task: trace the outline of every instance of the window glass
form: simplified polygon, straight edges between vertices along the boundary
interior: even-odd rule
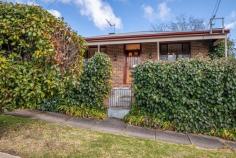
[[[178,55],[177,54],[182,52],[182,44],[169,44],[168,47],[168,54],[174,55]]]
[[[184,43],[183,45],[183,49],[182,54],[190,54],[190,45],[188,43]]]
[[[161,44],[160,47],[160,60],[176,61],[177,59],[186,58],[190,58],[190,47],[189,43],[171,43],[167,44]]]
[[[168,54],[168,45],[166,44],[162,44],[160,48],[161,55],[162,54]]]

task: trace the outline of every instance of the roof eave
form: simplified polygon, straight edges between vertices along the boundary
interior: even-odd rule
[[[143,39],[163,38],[174,37],[180,37],[203,36],[207,36],[212,35],[210,36],[219,35],[224,35],[229,33],[231,31],[227,29],[225,29],[223,33],[222,30],[213,30],[212,34],[208,31],[200,31],[182,32],[172,32],[164,33],[146,34],[136,35],[132,35],[126,36],[128,35],[120,36],[109,36],[101,37],[85,38],[85,39],[88,43],[93,42],[101,42],[109,40],[110,41],[128,40]]]

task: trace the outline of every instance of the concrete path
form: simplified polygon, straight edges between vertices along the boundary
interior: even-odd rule
[[[0,158],[19,158],[21,157],[11,155],[9,154],[4,153],[0,152]]]
[[[25,110],[18,110],[14,112],[5,113],[11,115],[43,120],[45,121],[59,123],[76,127],[89,129],[111,133],[116,134],[133,136],[143,138],[168,142],[172,143],[189,145],[193,145],[197,147],[208,149],[216,149],[229,148],[236,151],[236,141],[228,141],[215,137],[208,136],[202,135],[189,134],[179,133],[171,131],[164,131],[145,128],[134,126],[129,125],[117,119],[111,119],[111,118],[104,120],[99,120],[83,119],[71,117],[61,114],[49,112],[45,112]]]

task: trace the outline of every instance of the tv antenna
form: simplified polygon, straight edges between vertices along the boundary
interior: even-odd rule
[[[110,27],[113,27],[114,31],[114,32],[108,34],[115,34],[115,30],[116,24],[114,23],[112,24],[107,18],[106,20]]]
[[[217,20],[220,20],[221,22],[222,33],[224,33],[224,18],[222,17],[216,17],[217,13],[219,9],[220,4],[222,0],[217,0],[215,6],[213,10],[212,17],[211,17],[209,22],[210,26],[210,32],[212,35],[213,29],[214,22],[213,24],[213,22]]]

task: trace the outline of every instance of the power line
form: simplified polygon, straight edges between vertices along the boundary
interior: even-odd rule
[[[221,5],[221,0],[217,0],[214,8],[212,13],[212,17],[210,18],[215,18],[217,13],[219,9],[220,3]]]
[[[209,21],[210,29],[210,33],[212,33],[213,25],[214,25],[213,22],[215,20],[221,20],[222,26],[222,31],[224,34],[224,18],[223,17],[221,18],[216,18],[217,13],[219,9],[221,2],[221,0],[217,0],[214,8],[212,12],[212,15]]]
[[[217,5],[219,0],[217,0],[212,11],[212,13],[210,17],[211,19],[213,17],[215,12],[216,8]]]

